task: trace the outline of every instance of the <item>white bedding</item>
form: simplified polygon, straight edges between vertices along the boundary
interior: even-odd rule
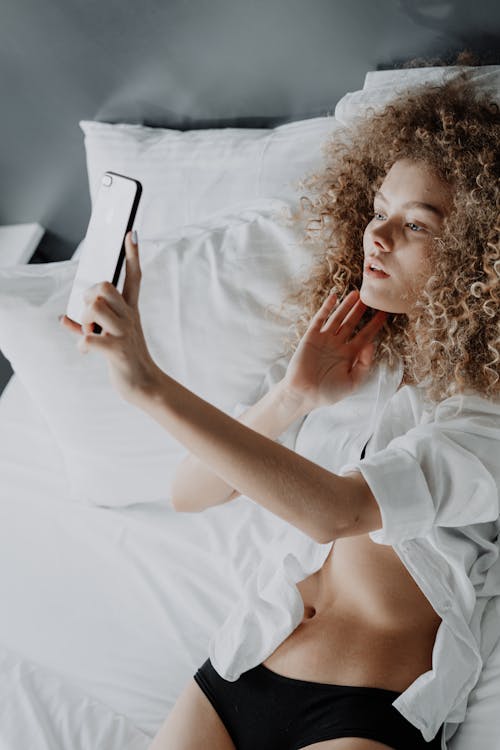
[[[146,750],[151,741],[148,735],[140,731],[127,718],[116,713],[44,668],[0,646],[0,750],[11,750],[15,748],[29,748],[35,750],[90,750],[101,748],[108,750]]]
[[[169,477],[165,475],[165,500],[111,508],[74,502],[71,495],[62,452],[21,381],[15,374],[0,397],[0,732],[0,750],[140,750],[145,749],[194,671],[206,659],[208,641],[239,593],[241,579],[283,523],[246,498],[196,515],[176,514],[167,504]],[[493,600],[485,615],[488,626],[486,669],[472,694],[467,719],[449,744],[450,750],[497,750],[500,733],[500,603]],[[262,172],[271,174],[273,198],[289,198],[289,183],[281,184],[284,159],[290,161],[290,153],[306,154],[314,141],[318,146],[308,167],[318,162],[319,138],[335,123],[333,119],[278,129],[275,147],[265,150]],[[377,73],[373,73],[366,92],[346,97],[336,110],[338,122],[344,122],[385,97],[395,82],[384,77],[377,94]],[[133,150],[124,152],[123,137],[132,138],[130,128],[123,132],[112,150],[116,170],[131,173],[140,166],[142,129],[137,128]],[[113,128],[94,127],[88,139],[89,173],[99,173],[102,157],[108,157]],[[181,161],[187,184],[196,184],[184,157],[190,153],[188,139],[165,130],[165,147],[175,140],[175,155]],[[215,196],[211,187],[206,214],[230,198],[226,188]],[[211,163],[210,185],[219,185],[221,165]],[[151,197],[157,197],[152,163],[141,177],[151,180]],[[169,149],[169,164],[154,161],[154,169],[166,171],[174,167]],[[246,174],[236,158],[231,160],[237,175]],[[402,84],[409,71],[391,71]],[[241,134],[233,134],[234,150],[238,156]],[[255,184],[244,179],[241,184],[251,192],[255,192]],[[179,205],[179,216],[189,216],[188,207]],[[157,233],[162,238],[169,227],[161,226]],[[486,73],[499,77],[499,69]],[[259,178],[259,186],[271,184]]]
[[[222,620],[238,592],[240,576],[282,522],[246,498],[201,514],[178,514],[162,504],[142,504],[119,509],[88,507],[69,502],[60,456],[49,441],[42,421],[28,400],[24,388],[14,375],[0,399],[0,598],[4,609],[0,622],[1,691],[9,698],[0,708],[0,736],[5,749],[34,748],[140,748],[145,737],[152,737],[170,710],[184,684],[206,657],[209,637]],[[31,741],[19,742],[20,728]]]
[[[240,591],[239,582],[283,523],[245,497],[197,515],[178,514],[159,502],[118,508],[91,507],[70,502],[61,454],[16,374],[0,397],[0,602],[0,750],[145,750],[188,679],[207,656],[207,642]],[[500,597],[494,598],[484,614],[482,654],[486,665],[477,686],[471,693],[466,720],[448,745],[449,750],[498,749],[500,680]]]

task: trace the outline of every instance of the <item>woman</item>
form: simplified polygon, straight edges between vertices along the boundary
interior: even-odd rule
[[[64,321],[80,337],[80,350],[101,349],[108,360],[111,381],[123,397],[146,411],[193,453],[179,468],[172,490],[175,509],[194,511],[246,494],[303,533],[303,552],[288,545],[249,580],[245,595],[211,642],[209,659],[191,680],[151,745],[151,750],[281,750],[363,750],[440,748],[444,722],[456,725],[464,718],[467,696],[481,672],[476,633],[470,627],[486,571],[497,555],[499,418],[498,327],[500,120],[498,107],[473,89],[465,73],[442,86],[422,86],[346,132],[346,142],[332,141],[327,152],[328,168],[307,183],[318,197],[303,204],[312,215],[306,231],[320,249],[310,275],[290,298],[303,312],[295,317],[297,345],[282,378],[237,421],[188,391],[156,366],[146,347],[137,307],[141,274],[137,246],[128,234],[126,280],[122,296],[111,284],[98,284],[89,291],[83,327]],[[305,431],[314,413],[357,395],[374,372],[381,372],[379,383],[389,387],[386,402],[360,460],[333,472],[284,446],[275,440],[295,422]],[[103,335],[91,334],[93,321],[102,326]],[[328,433],[335,442],[335,424]]]

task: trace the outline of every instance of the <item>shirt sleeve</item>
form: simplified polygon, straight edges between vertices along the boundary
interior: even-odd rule
[[[272,363],[266,372],[261,382],[251,395],[244,402],[240,402],[235,405],[231,411],[231,416],[236,419],[251,406],[258,402],[272,387],[284,377],[288,363],[288,359],[284,356]],[[299,432],[306,417],[303,416],[296,419],[281,435],[276,438],[276,442],[292,450],[295,450],[296,441]]]
[[[377,543],[391,545],[413,538],[427,535],[434,526],[459,527],[496,520],[499,513],[499,428],[493,426],[493,420],[487,420],[488,424],[469,417],[442,423],[419,425],[393,440],[383,449],[360,461],[342,466],[340,475],[357,470],[363,475],[379,506],[382,519],[382,528],[370,532],[370,538]]]

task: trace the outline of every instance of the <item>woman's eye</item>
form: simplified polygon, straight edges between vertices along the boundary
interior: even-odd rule
[[[425,228],[412,222],[408,222],[407,225],[411,230],[412,232],[416,233],[421,232],[425,232]],[[383,220],[384,216],[381,212],[373,211],[373,218],[376,220]]]

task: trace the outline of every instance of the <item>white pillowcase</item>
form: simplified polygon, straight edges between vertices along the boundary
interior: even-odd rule
[[[401,70],[373,71],[366,73],[363,89],[345,94],[335,107],[335,119],[340,125],[353,125],[356,119],[370,114],[369,110],[376,110],[384,106],[390,101],[411,88],[425,82],[442,83],[455,76],[462,70],[464,66],[444,66]],[[500,99],[500,65],[495,65],[466,68],[471,72],[471,77],[480,89],[493,89],[496,93],[496,99]]]
[[[402,84],[412,85],[416,85],[426,80],[441,82],[447,78],[465,70],[471,71],[473,78],[477,78],[482,79],[485,75],[500,74],[500,65],[472,66],[457,66],[434,66],[403,69],[394,69],[375,71],[368,71],[365,76],[363,90],[376,88],[383,86],[391,86],[396,87]]]
[[[143,194],[135,223],[141,237],[145,239],[161,239],[176,228],[201,221],[212,214],[258,198],[276,198],[295,204],[300,196],[299,182],[308,174],[325,165],[322,148],[328,137],[342,125],[350,124],[355,117],[365,114],[368,107],[382,106],[407,88],[427,80],[439,82],[461,70],[461,66],[436,67],[367,72],[363,90],[347,93],[335,106],[335,116],[313,118],[285,124],[272,129],[227,128],[223,129],[178,130],[120,123],[116,124],[83,120],[79,124],[85,136],[86,159],[91,200],[95,198],[102,174],[108,169],[139,179],[143,186]],[[500,65],[471,68],[473,77],[481,85],[492,85],[500,92]]]
[[[244,402],[257,387],[270,364],[283,354],[283,338],[290,322],[269,307],[279,305],[291,280],[309,265],[309,253],[297,240],[297,229],[283,221],[286,204],[280,201],[261,201],[244,210],[213,217],[198,226],[189,227],[163,241],[140,240],[139,253],[143,275],[139,303],[141,318],[149,349],[156,363],[173,378],[228,413],[236,402]],[[48,424],[63,454],[74,500],[96,505],[119,506],[168,498],[171,474],[187,450],[145,412],[123,400],[110,384],[106,360],[102,352],[79,353],[76,335],[61,327],[56,317],[65,311],[78,261],[73,260],[0,269],[0,347]]]
[[[85,145],[90,194],[93,203],[103,171],[110,170],[141,180],[143,193],[134,225],[143,239],[161,239],[177,228],[202,221],[212,214],[262,198],[276,198],[295,204],[300,198],[299,182],[307,174],[323,164],[322,144],[339,125],[331,116],[297,121],[270,129],[254,129],[234,128],[184,131],[127,124],[112,124],[94,121],[81,121],[80,126],[85,135]]]

